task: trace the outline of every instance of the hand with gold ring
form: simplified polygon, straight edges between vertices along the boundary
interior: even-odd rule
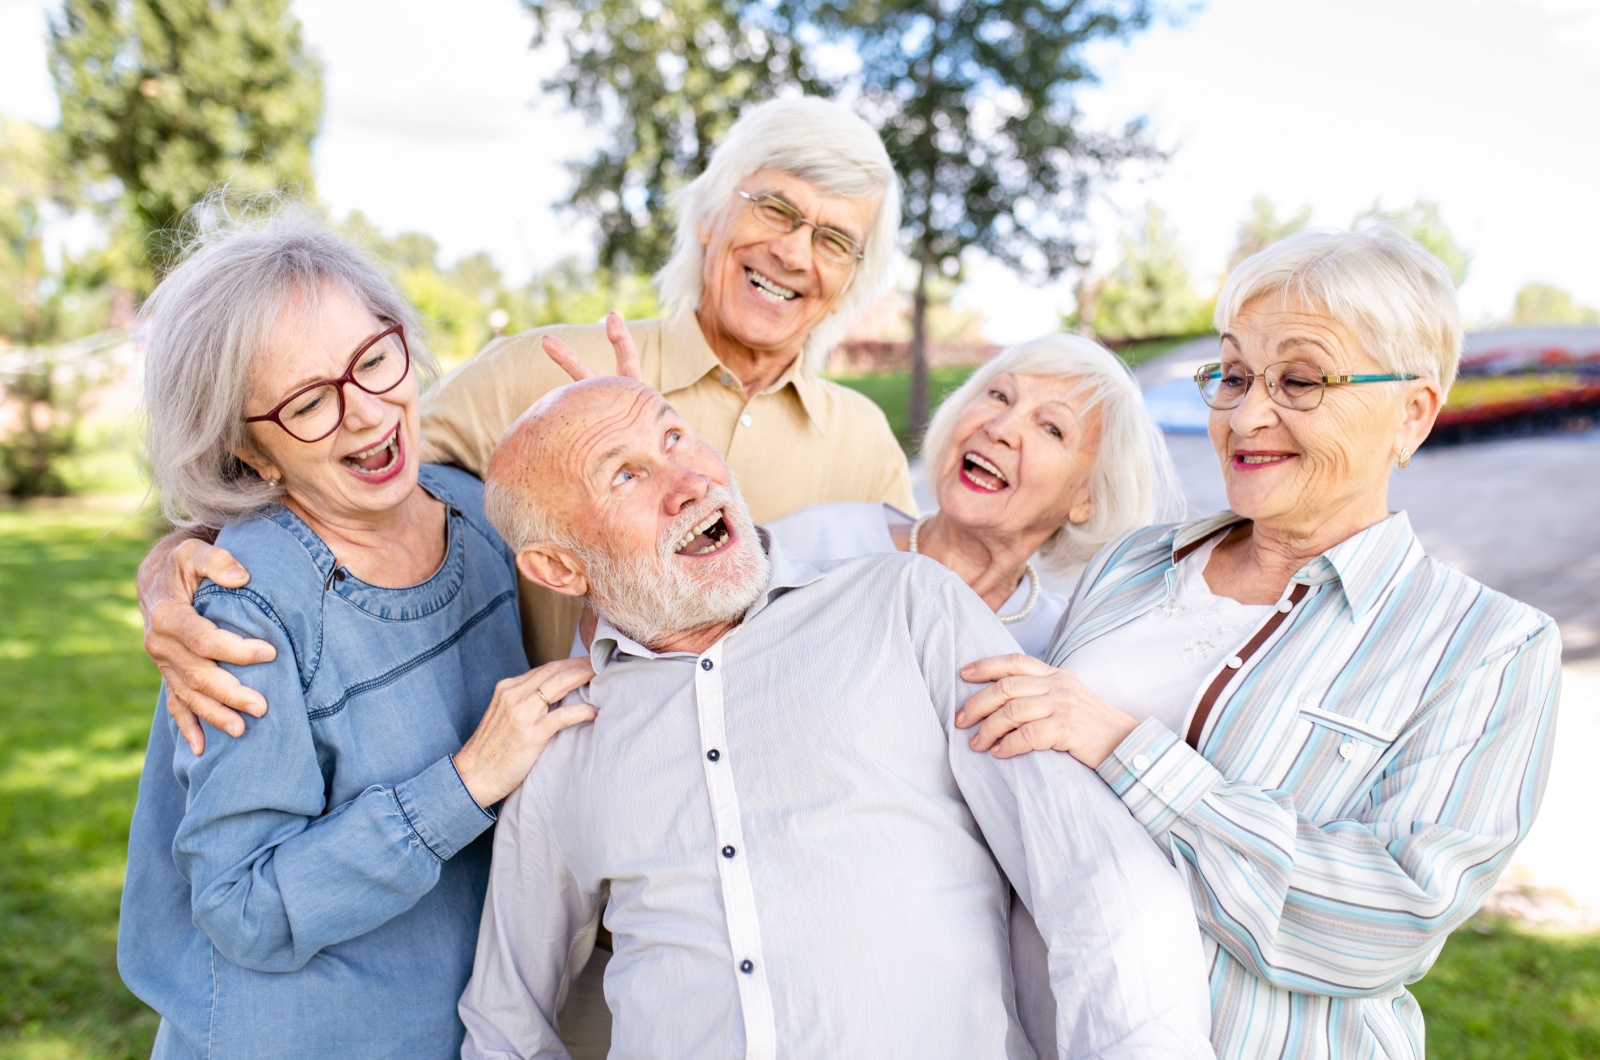
[[[581,656],[545,664],[522,675],[500,681],[477,729],[452,760],[469,793],[480,806],[488,807],[498,802],[522,784],[551,738],[563,729],[595,719],[595,707],[583,702],[555,706],[571,692],[587,684],[594,674],[589,658]]]

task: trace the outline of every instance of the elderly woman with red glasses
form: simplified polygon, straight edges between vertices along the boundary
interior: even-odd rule
[[[1213,1001],[1213,1042],[1220,1056],[1422,1057],[1423,1015],[1406,987],[1427,972],[1449,933],[1475,911],[1533,821],[1548,774],[1559,680],[1559,637],[1552,620],[1427,556],[1403,513],[1388,509],[1388,482],[1425,440],[1456,371],[1462,338],[1453,286],[1444,266],[1407,237],[1382,231],[1302,233],[1253,256],[1231,275],[1217,303],[1221,358],[1196,373],[1231,510],[1191,524],[1150,527],[1111,543],[1091,560],[1044,661],[1018,657],[977,662],[965,675],[993,683],[966,704],[957,723],[979,723],[972,746],[1002,755],[1068,752],[1098,771],[1186,878],[1208,951]]]
[[[221,529],[218,541],[252,572],[244,589],[204,582],[193,599],[200,613],[226,631],[267,642],[276,656],[236,671],[275,708],[247,721],[247,739],[208,741],[198,756],[185,746],[164,704],[157,707],[132,828],[119,938],[119,967],[128,986],[161,1014],[155,1056],[454,1056],[464,1033],[455,1008],[470,971],[489,865],[494,806],[525,778],[554,732],[594,717],[586,704],[546,709],[592,674],[587,660],[563,661],[523,674],[513,557],[483,515],[481,482],[458,470],[419,463],[418,381],[435,363],[408,328],[413,314],[392,286],[341,239],[291,210],[258,227],[233,227],[209,237],[165,279],[145,308],[149,467],[168,514],[177,524]]]

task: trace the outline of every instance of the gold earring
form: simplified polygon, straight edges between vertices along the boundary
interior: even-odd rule
[[[1402,469],[1408,468],[1411,459],[1411,451],[1403,448],[1398,458],[1398,466]]]

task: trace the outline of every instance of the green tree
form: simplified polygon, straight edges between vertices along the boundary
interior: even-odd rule
[[[226,182],[243,192],[292,187],[311,193],[311,145],[320,124],[322,93],[320,69],[303,47],[299,23],[289,12],[290,0],[66,0],[49,25],[50,68],[60,103],[60,127],[69,156],[90,179],[110,178],[118,182],[120,204],[140,237],[145,261],[152,259],[152,237],[167,230],[216,183]]]
[[[601,265],[620,270],[652,271],[667,259],[673,234],[667,202],[673,192],[704,170],[712,148],[746,105],[769,97],[782,85],[797,85],[807,92],[826,94],[830,88],[812,71],[795,28],[795,12],[804,4],[728,0],[522,0],[534,21],[533,47],[555,41],[566,49],[567,63],[543,84],[607,131],[598,153],[571,166],[576,181],[566,206],[599,225]]]
[[[1437,203],[1424,199],[1420,199],[1408,207],[1392,210],[1383,208],[1378,200],[1371,207],[1356,216],[1353,227],[1374,223],[1386,224],[1413,238],[1443,262],[1457,287],[1464,281],[1471,262],[1471,254],[1459,244],[1442,219]]]
[[[1526,325],[1576,325],[1600,323],[1600,310],[1577,303],[1569,292],[1548,283],[1536,282],[1525,285],[1516,292],[1511,323]]]
[[[878,124],[905,187],[905,226],[918,269],[913,306],[911,424],[920,430],[927,412],[926,319],[928,286],[933,277],[958,275],[963,250],[976,247],[1032,278],[1049,278],[1077,264],[1084,210],[1091,192],[1129,159],[1159,157],[1138,121],[1109,131],[1091,130],[1076,105],[1075,92],[1096,79],[1085,52],[1093,44],[1125,37],[1149,24],[1155,0],[696,0],[667,5],[651,0],[523,0],[536,17],[536,42],[562,41],[569,61],[547,84],[607,128],[613,147],[573,166],[578,181],[571,202],[599,219],[603,264],[651,269],[664,260],[668,239],[659,219],[670,192],[703,168],[711,146],[743,106],[788,85],[816,94],[845,94]]]
[[[48,339],[47,296],[42,289],[46,281],[43,236],[45,221],[52,206],[65,206],[69,195],[61,176],[63,171],[59,141],[51,131],[11,118],[0,118],[0,333],[29,346]]]
[[[1197,333],[1210,327],[1211,307],[1197,294],[1174,229],[1163,210],[1151,202],[1146,204],[1143,223],[1134,235],[1123,237],[1120,262],[1098,287],[1093,320],[1093,333],[1105,339],[1128,339]]]
[[[1293,214],[1284,218],[1278,218],[1276,206],[1268,196],[1259,193],[1252,199],[1250,217],[1240,224],[1235,245],[1229,257],[1223,279],[1245,260],[1281,240],[1304,229],[1311,216],[1311,206],[1305,203]]]

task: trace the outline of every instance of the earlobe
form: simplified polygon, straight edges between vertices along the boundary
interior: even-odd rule
[[[281,473],[276,466],[256,453],[244,447],[234,449],[235,457],[249,467],[265,482],[271,484],[277,483],[281,477]]]
[[[589,588],[581,560],[566,548],[549,544],[528,545],[516,554],[517,567],[522,576],[532,583],[564,595],[579,597],[586,595]]]

